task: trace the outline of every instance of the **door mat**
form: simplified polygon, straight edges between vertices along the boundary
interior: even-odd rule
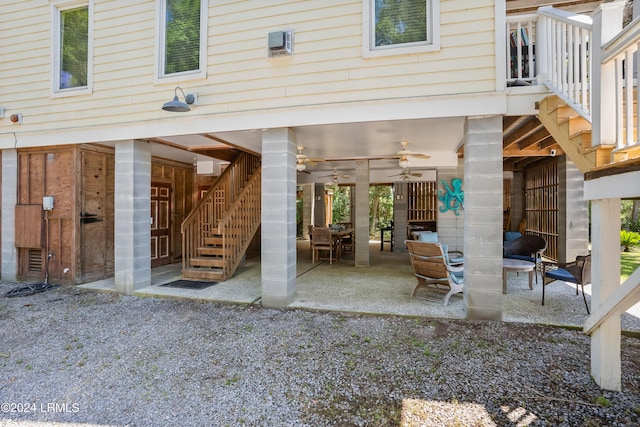
[[[188,289],[201,290],[217,284],[217,282],[198,281],[186,280],[179,280],[171,282],[159,286],[167,287]]]

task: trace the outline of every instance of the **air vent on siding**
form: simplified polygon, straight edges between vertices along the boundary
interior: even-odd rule
[[[289,31],[282,31],[270,32],[268,35],[268,57],[290,56],[293,52],[293,36],[292,31],[288,30]]]
[[[42,249],[29,249],[28,256],[28,271],[33,272],[41,272],[43,268],[42,267]]]

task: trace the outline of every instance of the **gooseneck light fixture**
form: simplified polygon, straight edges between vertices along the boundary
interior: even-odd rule
[[[176,87],[174,91],[174,97],[172,101],[167,102],[163,104],[162,109],[166,111],[175,112],[186,112],[190,111],[189,105],[194,104],[195,100],[195,95],[191,94],[185,95],[184,91],[180,87]],[[185,101],[185,102],[180,101],[177,94],[179,89]]]

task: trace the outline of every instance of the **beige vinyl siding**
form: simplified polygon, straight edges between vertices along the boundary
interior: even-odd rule
[[[174,86],[180,86],[187,92],[199,92],[198,115],[327,104],[495,91],[494,0],[441,0],[440,5],[441,50],[435,52],[368,58],[362,58],[362,0],[295,0],[209,1],[207,79],[164,82],[156,82],[156,2],[151,0],[94,0],[94,56],[93,93],[86,95],[52,97],[50,87],[50,1],[24,0],[0,8],[7,25],[0,28],[0,42],[4,47],[0,56],[4,65],[0,73],[3,84],[0,105],[18,96],[25,121],[22,128],[37,131],[72,126],[89,126],[159,120],[168,116],[159,106],[172,98]],[[268,59],[266,46],[268,32],[287,29],[294,30],[294,53],[292,57]],[[6,131],[7,123],[0,121],[0,131]],[[15,52],[9,54],[8,43]]]

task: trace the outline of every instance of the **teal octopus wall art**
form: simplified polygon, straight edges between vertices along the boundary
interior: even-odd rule
[[[460,211],[464,210],[464,192],[462,189],[462,179],[458,178],[452,178],[450,187],[446,180],[442,180],[440,181],[444,188],[444,190],[438,190],[438,200],[443,203],[440,207],[440,212],[445,212],[452,210],[456,216],[460,216]]]

